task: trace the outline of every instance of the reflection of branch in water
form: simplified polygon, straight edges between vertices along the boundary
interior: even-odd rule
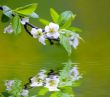
[[[33,87],[28,86],[32,83],[31,80],[32,77],[30,77],[29,76],[28,81],[25,85],[24,83],[24,89],[28,89],[28,90],[32,88]]]
[[[0,6],[0,10],[3,10],[2,6]]]
[[[52,69],[50,69],[48,73],[47,72],[48,78],[55,75],[59,75],[60,74],[56,72]],[[31,79],[34,77],[29,77],[28,81],[29,82],[24,85],[24,89],[31,89],[33,87],[28,86],[32,83]]]
[[[61,91],[63,94],[68,93],[68,89],[70,92],[70,90],[73,91],[74,87],[78,86],[80,85],[79,81],[82,77],[78,70],[77,66],[76,65],[74,66],[71,64],[77,64],[75,63],[71,63],[73,62],[69,60],[69,61],[65,63],[63,63],[67,65],[63,65],[63,68],[57,71],[57,74],[56,71],[53,69],[51,69],[48,71],[44,69],[42,71],[41,69],[39,73],[38,71],[38,74],[29,78],[27,83],[23,85],[25,86],[22,88],[25,94],[26,93],[28,94],[30,89],[36,89],[38,87],[42,87],[44,89],[45,87],[46,91],[46,92],[50,92],[52,91],[54,92]],[[20,81],[15,84],[14,83],[15,82],[17,81],[15,80],[11,80],[7,81],[7,84],[5,84],[7,88],[8,89],[12,89],[13,92],[13,89],[17,89],[16,90],[20,88],[11,88],[14,84],[14,87],[16,87],[17,83],[19,87],[19,83],[22,81]],[[69,95],[67,96],[70,97],[71,95],[74,96],[74,92],[71,92],[71,94],[67,94]],[[65,89],[65,91],[62,91],[62,89]],[[14,82],[13,83],[12,85],[10,82]],[[42,89],[39,91],[38,91],[39,93]],[[65,97],[63,96],[65,95],[61,96],[61,97]],[[67,95],[66,96],[65,96],[66,97]]]

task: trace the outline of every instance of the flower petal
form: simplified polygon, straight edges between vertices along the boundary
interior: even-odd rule
[[[49,26],[45,26],[45,32],[49,32],[50,30]]]
[[[22,17],[21,24],[25,25],[28,21],[29,23],[29,18],[27,17],[23,18]]]
[[[40,36],[38,40],[40,40],[38,41],[44,45],[46,45],[44,36],[42,36],[44,35]]]
[[[13,33],[12,25],[11,24],[4,29],[4,33],[9,33],[9,34]]]

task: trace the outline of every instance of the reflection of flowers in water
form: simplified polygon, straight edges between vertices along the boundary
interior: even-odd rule
[[[63,87],[68,86],[72,87],[73,86],[78,83],[76,82],[81,79],[79,78],[83,78],[82,77],[78,70],[77,65],[76,65],[73,67],[72,67],[68,65],[69,66],[66,66],[62,72],[59,74],[61,74],[60,79],[59,87]]]
[[[31,78],[29,83],[25,85],[27,85],[24,89],[20,88],[21,89],[18,94],[18,95],[22,95],[19,97],[23,96],[21,97],[29,97],[30,92],[29,89],[34,88],[40,87],[48,90],[49,91],[58,92],[62,92],[62,89],[66,87],[71,87],[71,88],[75,86],[77,86],[77,81],[79,81],[82,77],[78,70],[78,66],[77,65],[73,66],[72,67],[72,63],[70,62],[66,63],[66,64],[63,69],[58,72],[56,72],[53,70],[48,71],[44,70],[40,70],[40,72],[36,75],[32,77]],[[11,92],[15,90],[16,88],[17,90],[16,86],[19,87],[20,87],[20,83],[19,83],[15,80],[7,80],[5,86],[6,86],[6,90],[8,90],[8,92]],[[72,94],[67,94],[63,93],[62,95],[70,95]],[[16,82],[18,83],[15,83]]]
[[[57,86],[58,88],[59,78],[57,75],[49,75],[49,76],[45,73],[48,71],[44,70],[41,70],[37,75],[32,78],[31,77],[31,82],[30,86],[32,87],[36,87],[43,86],[49,89],[49,91],[58,91]]]
[[[76,81],[80,79],[81,78],[83,77],[79,74],[79,72],[77,66],[77,65],[73,67],[70,71],[70,78],[74,81]]]
[[[46,79],[45,86],[43,87],[47,87],[49,90],[50,91],[59,91],[58,87],[59,81],[59,77],[55,75],[51,76],[53,77],[47,78]]]
[[[55,73],[48,75],[45,70],[45,72],[40,71],[38,74],[39,75],[37,75],[32,78],[31,79],[31,85],[29,86],[33,87],[36,87],[43,86],[47,88],[48,88],[49,91],[60,91],[60,87],[67,86],[71,86],[77,82],[75,81],[78,81],[81,77],[82,79],[82,77],[79,72],[78,69],[77,65],[73,66],[75,67],[70,67],[70,69],[68,70],[64,69],[62,73],[54,74]]]
[[[14,80],[6,80],[5,83],[6,89],[7,91],[11,91],[12,89],[13,83],[14,85]]]
[[[37,75],[32,78],[31,77],[31,82],[30,86],[33,87],[39,86],[43,86],[44,82],[44,81],[46,78],[47,77],[46,72],[45,70],[41,70]]]
[[[46,43],[50,42],[50,44],[57,44],[57,43],[62,45],[68,53],[68,55],[70,55],[72,51],[72,47],[76,49],[79,44],[79,39],[81,39],[81,38],[77,32],[81,32],[81,30],[71,25],[73,20],[74,20],[76,15],[74,14],[70,11],[65,11],[60,14],[59,14],[52,8],[51,7],[50,12],[53,22],[48,23],[48,21],[44,19],[40,19],[41,23],[47,25],[42,29],[37,27],[30,23],[29,22],[29,17],[38,18],[38,16],[35,12],[36,8],[36,4],[34,3],[32,4],[30,4],[23,7],[18,8],[14,10],[13,10],[6,6],[0,6],[0,10],[4,11],[3,12],[2,22],[7,22],[10,20],[12,21],[12,25],[11,23],[4,29],[4,33],[10,33],[8,34],[15,33],[16,35],[20,33],[21,33],[21,23],[26,31],[26,32],[34,38],[37,38],[40,43],[44,45],[46,45]],[[58,96],[55,94],[50,96],[52,97],[73,97],[75,96],[70,93],[74,84],[81,78],[81,76],[78,70],[77,66],[72,67],[71,62],[68,62],[61,71],[57,72],[49,72],[45,70],[41,70],[38,74],[30,79],[29,82],[24,85],[24,88],[22,88],[22,84],[21,81],[17,80],[7,80],[5,84],[7,90],[10,96],[8,97],[37,97],[35,96],[30,95],[29,90],[34,88],[37,87],[41,87],[45,88],[49,91],[53,91],[56,93],[58,93]],[[44,94],[45,94],[43,89],[43,93],[42,92],[42,91],[38,94]],[[69,93],[68,91],[68,87],[70,88]],[[30,30],[31,27],[31,32]],[[61,90],[64,89],[63,91]]]
[[[21,93],[21,96],[26,97],[28,97],[29,93],[30,92],[26,89],[23,89]]]

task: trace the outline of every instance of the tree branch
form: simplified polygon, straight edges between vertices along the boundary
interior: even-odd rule
[[[28,26],[30,26],[32,28],[38,29],[38,27],[37,27],[32,24],[28,22],[24,25],[25,32],[26,31],[32,38],[33,36],[30,31],[29,29],[28,31]],[[55,39],[47,37],[47,38],[52,46],[53,43],[54,45],[54,41],[57,41],[59,44],[59,39]],[[3,10],[3,7],[1,6],[0,5],[0,10],[4,11]],[[16,15],[12,14],[13,17]],[[45,30],[42,31],[45,32]]]
[[[27,22],[24,26],[24,28],[29,35],[32,36],[31,32],[29,31],[27,27]]]

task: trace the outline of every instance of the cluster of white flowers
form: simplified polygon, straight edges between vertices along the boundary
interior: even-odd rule
[[[46,39],[49,39],[47,38],[52,39],[58,39],[61,33],[62,34],[63,33],[64,35],[65,32],[60,33],[61,28],[60,30],[59,25],[51,22],[46,26],[45,27],[44,29],[38,28],[32,28],[30,32],[32,34],[33,38],[37,38],[40,43],[44,45],[46,45]],[[68,40],[70,44],[73,48],[77,48],[77,47],[79,43],[79,39],[81,39],[81,37],[79,36],[80,35],[74,32],[71,33],[68,34],[70,34],[68,38]],[[4,33],[9,33],[9,34],[13,33],[12,25],[11,24],[4,29]],[[29,18],[27,17],[21,19],[21,24],[24,25],[29,22]]]
[[[44,30],[40,28],[36,29],[37,28],[32,28],[31,33],[32,34],[34,38],[38,38],[39,42],[40,42],[44,45],[46,45],[45,41],[47,38],[54,39],[58,39],[61,33],[59,33],[59,25],[51,22],[51,23],[48,24],[50,25],[45,26],[45,30]],[[79,36],[80,35],[74,32],[73,32],[69,34],[71,35],[68,37],[68,40],[70,44],[73,48],[77,48],[77,47],[79,43],[79,39],[81,39],[81,37]]]
[[[48,23],[50,24],[46,26],[44,30],[40,28],[36,29],[38,28],[32,28],[31,33],[32,34],[34,38],[38,38],[39,42],[40,42],[44,45],[46,45],[45,40],[48,38],[53,39],[57,39],[59,36],[60,35],[58,31],[59,29],[59,25],[54,23]]]
[[[60,35],[58,31],[59,29],[59,25],[51,22],[50,24],[49,22],[49,25],[45,27],[45,30],[47,37],[57,39]]]
[[[5,26],[4,33],[12,34],[14,32],[12,26],[11,22],[6,28]],[[29,22],[29,18],[27,17],[21,19],[21,24],[24,25]]]
[[[58,90],[59,77],[57,75],[53,75],[49,76],[47,75],[45,70],[41,70],[37,75],[32,78],[31,77],[31,82],[30,86],[32,87],[36,87],[43,86],[47,88],[48,88],[49,91],[58,91],[59,89]]]
[[[31,82],[30,86],[33,87],[37,87],[42,86],[48,88],[49,91],[57,91],[61,90],[59,89],[59,85],[63,85],[66,83],[61,81],[60,80],[60,74],[59,76],[55,74],[53,75],[54,74],[50,75],[47,75],[45,70],[41,70],[37,75],[32,78],[31,77]],[[77,66],[75,66],[70,70],[69,75],[66,79],[68,79],[65,81],[71,81],[71,85],[75,83],[75,81],[78,81],[81,77],[82,79],[82,77],[79,72]]]
[[[43,86],[44,85],[44,81],[46,77],[47,77],[46,72],[45,70],[41,70],[37,75],[32,78],[31,77],[31,82],[30,86],[32,87]]]
[[[58,75],[59,74],[49,73],[45,70],[40,70],[40,72],[35,76],[30,79],[31,80],[30,85],[30,87],[34,88],[35,87],[41,87],[41,86],[46,88],[50,91],[60,91],[60,87],[62,84],[62,86],[71,81],[72,83],[71,85],[75,83],[75,81],[79,80],[81,77],[82,79],[82,77],[79,72],[77,66],[74,66],[69,72],[69,74],[67,78],[66,79],[68,80],[62,81],[60,79],[61,74],[60,76],[60,74]],[[16,81],[14,80],[6,80],[5,82],[6,90],[10,92],[13,91],[13,87],[12,89],[13,86],[16,87],[14,83]],[[20,95],[23,97],[27,97],[29,96],[29,92],[28,88],[26,89],[21,89],[21,90],[19,94]],[[67,81],[66,83],[64,82]]]

